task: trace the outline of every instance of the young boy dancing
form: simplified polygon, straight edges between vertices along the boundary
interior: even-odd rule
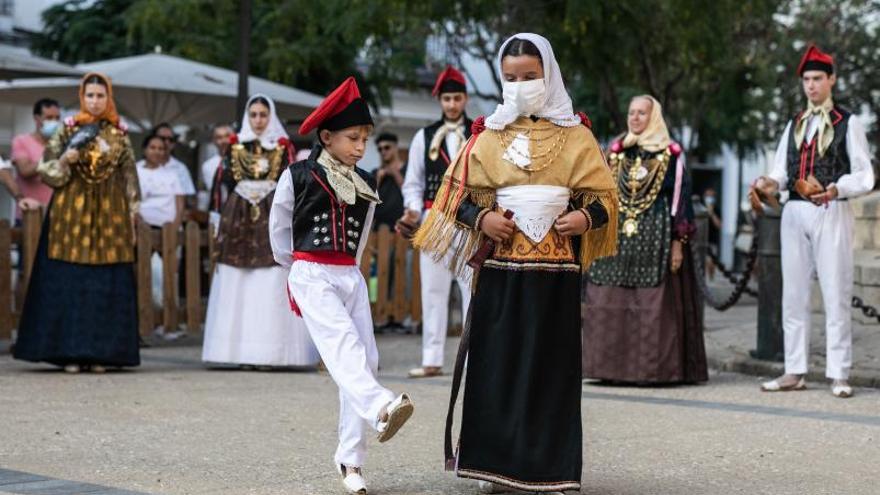
[[[378,197],[369,174],[356,166],[364,152],[374,125],[369,110],[351,76],[327,97],[299,128],[301,136],[317,128],[319,140],[308,159],[293,164],[280,177],[270,213],[270,238],[275,259],[283,266],[289,266],[288,290],[291,308],[301,315],[328,371],[339,388],[340,407],[339,442],[334,459],[348,493],[363,495],[367,491],[361,468],[365,463],[367,434],[370,429],[378,430],[378,441],[384,442],[392,438],[413,413],[413,404],[406,393],[396,396],[377,382],[378,357],[366,283],[359,269],[359,260],[365,247]]]

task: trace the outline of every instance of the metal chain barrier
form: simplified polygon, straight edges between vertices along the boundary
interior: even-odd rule
[[[735,273],[731,270],[729,270],[725,267],[715,251],[709,246],[706,253],[716,267],[724,276],[728,281],[736,286],[739,282],[742,275]],[[744,291],[744,293],[755,298],[758,298],[758,291],[746,285]]]
[[[754,297],[758,297],[758,292],[747,285],[757,258],[757,233],[749,250],[745,275],[735,273],[725,268],[711,248],[707,247],[706,252],[708,256],[729,282],[734,284],[734,290],[728,298],[720,301],[714,298],[705,281],[705,260],[700,255],[698,248],[692,247],[694,258],[699,260],[697,264],[697,276],[699,286],[707,303],[716,310],[724,311],[736,304],[744,293]],[[880,312],[873,306],[866,304],[859,296],[853,296],[851,303],[852,308],[861,310],[863,315],[867,318],[876,320],[880,325]]]
[[[880,322],[880,314],[875,307],[865,304],[861,298],[854,296],[852,299],[852,308],[860,309],[865,317],[870,318],[876,319],[879,324]]]
[[[718,311],[725,311],[737,303],[743,294],[749,291],[750,295],[758,293],[748,287],[757,259],[758,241],[757,231],[753,237],[752,243],[750,247],[744,273],[738,277],[724,268],[720,263],[715,263],[730,281],[735,284],[733,292],[726,299],[720,300],[716,299],[707,285],[705,273],[705,253],[700,249],[696,247],[696,243],[691,243],[691,250],[697,266],[697,282],[707,304]],[[711,251],[707,246],[706,251],[711,255]]]

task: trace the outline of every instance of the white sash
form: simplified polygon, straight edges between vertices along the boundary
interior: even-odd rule
[[[557,218],[567,210],[570,197],[570,191],[567,187],[543,185],[522,185],[501,188],[496,191],[496,200],[499,206],[514,212],[513,220],[519,229],[536,244],[544,239]]]

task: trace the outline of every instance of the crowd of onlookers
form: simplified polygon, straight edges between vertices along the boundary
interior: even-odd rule
[[[204,223],[210,221],[211,215],[208,211],[214,194],[223,195],[229,193],[223,188],[214,188],[212,182],[230,146],[230,138],[235,131],[231,124],[218,124],[212,128],[211,143],[217,151],[197,167],[191,167],[181,161],[174,153],[179,137],[170,123],[160,123],[146,133],[140,143],[133,143],[141,153],[136,165],[141,197],[139,220],[158,230],[167,223],[180,228],[189,218]],[[53,189],[42,181],[37,169],[49,141],[63,123],[61,105],[53,99],[43,98],[35,103],[33,109],[34,130],[14,137],[8,159],[0,159],[0,182],[16,202],[15,225],[21,225],[22,209],[35,209],[48,207]],[[392,228],[403,212],[401,188],[406,170],[396,135],[382,132],[374,139],[381,162],[375,173],[378,187],[383,203],[377,207],[374,229],[382,225]],[[162,260],[157,251],[151,259],[154,302],[159,306],[162,300]],[[304,158],[309,149],[301,149],[297,158]]]

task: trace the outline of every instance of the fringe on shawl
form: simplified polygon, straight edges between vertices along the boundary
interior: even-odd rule
[[[597,229],[590,230],[583,234],[580,251],[580,262],[582,272],[586,272],[594,261],[599,258],[617,255],[618,219],[618,209],[619,205],[617,189],[605,191],[592,191],[582,190],[573,192],[574,202],[584,208],[598,200],[607,213],[608,221],[605,225]]]
[[[440,262],[445,260],[448,252],[453,252],[448,267],[455,274],[461,276],[466,275],[467,262],[479,248],[487,237],[480,231],[458,222],[455,217],[463,201],[469,200],[481,208],[493,208],[495,204],[495,191],[491,189],[476,189],[463,186],[460,181],[447,175],[444,179],[437,193],[435,202],[427,217],[414,236],[413,243],[416,248],[430,255],[435,261]]]

